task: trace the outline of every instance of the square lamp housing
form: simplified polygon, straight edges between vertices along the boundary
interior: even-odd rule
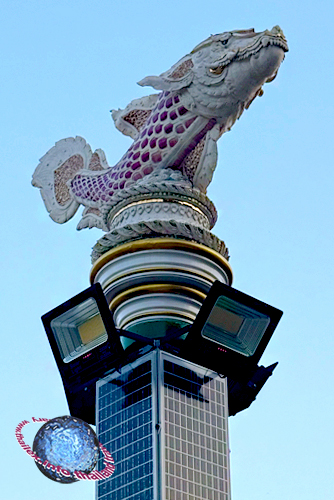
[[[183,354],[198,364],[201,360],[203,365],[235,380],[243,380],[256,365],[261,357],[283,313],[277,309],[218,281],[216,281],[212,286],[192,326],[184,343]]]
[[[42,320],[63,382],[71,414],[91,423],[95,420],[95,382],[118,364],[123,354],[123,349],[113,321],[112,315],[100,284],[96,283],[89,288],[42,316]]]

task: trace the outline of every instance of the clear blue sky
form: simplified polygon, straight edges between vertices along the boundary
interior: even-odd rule
[[[75,231],[78,217],[64,225],[56,225],[48,216],[38,191],[31,186],[31,177],[40,157],[60,139],[81,134],[94,148],[104,148],[110,165],[115,164],[131,142],[114,129],[109,112],[150,91],[135,84],[146,75],[161,73],[211,33],[254,27],[258,31],[280,24],[291,47],[275,81],[264,88],[264,97],[256,99],[234,128],[219,141],[219,163],[209,193],[220,214],[213,232],[229,246],[235,287],[283,310],[284,315],[261,361],[265,366],[279,360],[279,366],[250,409],[230,419],[232,500],[310,500],[331,498],[334,490],[333,461],[334,374],[333,369],[333,263],[334,247],[333,224],[333,16],[333,2],[238,0],[229,1],[129,1],[1,0],[1,118],[0,122],[2,207],[1,228],[2,293],[1,298],[2,347],[1,352],[1,497],[12,500],[78,500],[94,498],[94,484],[59,485],[45,478],[15,441],[14,428],[20,421],[34,417],[55,417],[69,413],[60,378],[39,317],[89,285],[90,250],[102,233],[98,230]],[[26,438],[31,441],[39,426],[31,426]]]

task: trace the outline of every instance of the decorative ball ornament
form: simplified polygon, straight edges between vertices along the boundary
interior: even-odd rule
[[[76,470],[87,474],[95,468],[99,455],[99,442],[95,433],[91,427],[85,422],[79,418],[68,416],[61,416],[48,421],[41,427],[34,438],[33,447],[33,451],[39,456],[43,463],[46,461],[53,466],[46,467],[36,462],[37,466],[42,473],[50,479],[62,483],[71,483],[78,480],[74,473]]]

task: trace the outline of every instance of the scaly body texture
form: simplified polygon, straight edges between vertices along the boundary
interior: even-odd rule
[[[117,164],[106,172],[95,176],[78,174],[71,183],[71,189],[76,198],[83,203],[90,200],[96,204],[100,200],[110,203],[117,191],[129,188],[132,184],[150,174],[158,167],[171,167],[182,170],[183,161],[205,135],[216,123],[215,119],[209,119],[198,116],[186,109],[180,102],[180,98],[176,93],[165,91],[160,94],[156,104],[132,145]]]
[[[262,86],[275,78],[288,46],[282,30],[277,26],[272,29],[257,33],[253,30],[238,30],[210,36],[163,74],[144,78],[139,84],[152,86],[161,93],[132,101],[124,110],[112,111],[116,127],[123,133],[132,137],[134,142],[118,163],[110,168],[101,149],[93,153],[85,140],[79,137],[60,140],[41,160],[33,176],[33,185],[40,188],[47,209],[54,220],[61,223],[70,219],[81,204],[86,208],[78,228],[95,226],[108,230],[108,212],[121,201],[163,193],[187,192],[191,196],[205,195],[217,163],[217,139],[230,128],[257,96],[263,94]]]

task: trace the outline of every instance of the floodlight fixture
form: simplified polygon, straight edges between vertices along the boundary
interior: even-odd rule
[[[62,379],[71,415],[76,416],[90,423],[95,423],[95,385],[97,380],[119,365],[124,351],[107,302],[100,284],[97,283],[42,316],[42,320]]]
[[[89,423],[95,424],[95,389],[96,381],[122,366],[125,361],[137,356],[141,350],[158,346],[164,349],[176,349],[179,356],[216,372],[231,379],[229,391],[234,394],[233,414],[247,407],[255,399],[256,395],[272,372],[271,367],[261,371],[257,364],[275,329],[282,315],[281,311],[220,282],[216,281],[211,288],[193,324],[170,333],[160,340],[149,339],[133,332],[116,329],[108,304],[100,284],[96,283],[41,317],[62,379],[71,415],[76,416]],[[133,346],[124,350],[119,336],[127,337],[135,342]],[[253,388],[252,380],[261,375],[261,379]],[[231,385],[233,381],[242,385]],[[187,335],[185,341],[180,339]]]
[[[235,380],[245,380],[257,364],[265,349],[283,313],[279,310],[246,294],[220,282],[216,281],[212,286],[189,332],[182,349],[182,355],[190,360],[203,365]]]
[[[257,366],[248,379],[243,382],[237,382],[227,377],[228,395],[229,416],[233,416],[249,407],[255,400],[257,396],[277,366],[277,362],[267,367],[261,366]]]

